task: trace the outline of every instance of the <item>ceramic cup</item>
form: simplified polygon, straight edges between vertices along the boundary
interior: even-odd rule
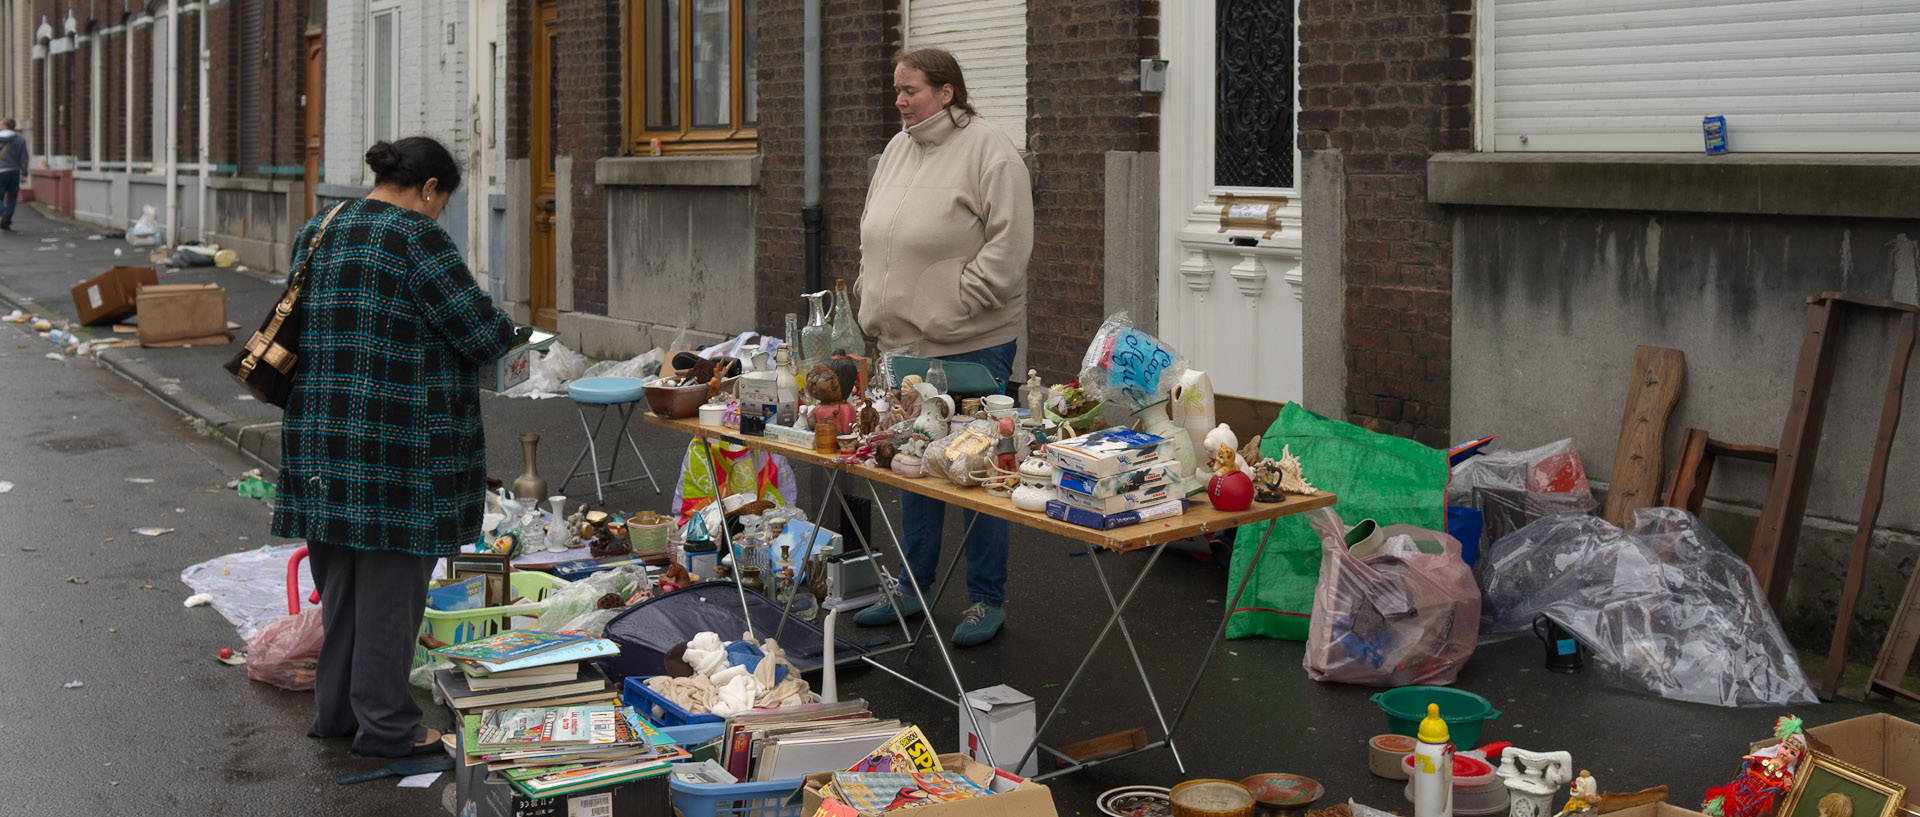
[[[857,433],[836,435],[837,450],[840,454],[851,454],[857,449],[860,438]]]
[[[1014,400],[1011,396],[1003,395],[988,395],[982,399],[982,406],[989,416],[997,417],[1002,415],[1011,416],[1014,411]]]
[[[723,416],[726,406],[712,403],[699,405],[698,414],[698,425],[712,427],[721,427],[723,423]]]

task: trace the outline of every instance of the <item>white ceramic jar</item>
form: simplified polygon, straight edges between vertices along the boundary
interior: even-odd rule
[[[1048,501],[1058,496],[1052,481],[1053,466],[1037,453],[1021,463],[1018,469],[1020,482],[1011,496],[1013,504],[1020,509],[1044,513]]]

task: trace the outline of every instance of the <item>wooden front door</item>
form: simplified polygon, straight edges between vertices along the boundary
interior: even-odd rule
[[[306,219],[311,219],[315,211],[316,191],[320,175],[322,140],[324,127],[324,79],[325,75],[324,36],[320,31],[309,31],[306,38],[306,61],[304,135],[303,143],[304,159],[304,210]]]
[[[531,115],[531,215],[529,304],[532,324],[541,328],[555,329],[557,320],[555,257],[556,195],[554,169],[554,158],[557,129],[552,104],[555,96],[557,27],[556,4],[549,0],[536,4],[534,33],[531,57],[533,73]]]

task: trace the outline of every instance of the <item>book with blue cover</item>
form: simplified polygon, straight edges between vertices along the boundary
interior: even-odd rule
[[[510,661],[552,651],[556,649],[592,639],[591,635],[583,633],[562,633],[531,630],[510,630],[471,641],[430,650],[429,655],[443,658],[493,662]]]
[[[511,660],[457,659],[461,666],[471,674],[482,675],[561,663],[586,661],[619,655],[619,646],[610,640],[585,636],[582,640],[542,652]]]

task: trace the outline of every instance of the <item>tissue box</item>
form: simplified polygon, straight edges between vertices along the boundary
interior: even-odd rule
[[[1098,477],[1112,476],[1128,470],[1174,461],[1173,442],[1160,436],[1123,428],[1108,428],[1077,437],[1048,444],[1047,449],[1054,465],[1058,468]]]
[[[1123,511],[1111,514],[1103,514],[1068,504],[1057,499],[1048,501],[1045,512],[1048,517],[1074,524],[1099,530],[1109,530],[1150,520],[1181,515],[1186,510],[1187,499],[1181,498],[1168,500],[1160,504],[1141,509]]]
[[[966,712],[958,713],[960,732],[960,751],[983,764],[987,762],[985,748],[992,751],[996,760],[1003,764],[1010,764],[1018,760],[1035,737],[1035,703],[1032,697],[1003,684],[967,692],[963,706],[971,705],[980,730],[976,734]],[[1038,773],[1038,754],[1037,750],[1020,769],[1011,770],[1016,774],[1029,778]]]

